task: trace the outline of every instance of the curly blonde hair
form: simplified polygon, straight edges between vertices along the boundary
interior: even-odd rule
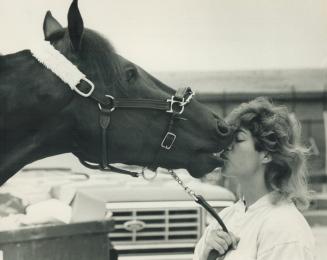
[[[272,159],[267,165],[265,172],[265,183],[268,190],[275,191],[276,196],[274,202],[278,202],[281,198],[292,200],[299,209],[304,209],[308,207],[309,203],[309,195],[307,181],[307,158],[309,151],[301,142],[301,125],[294,115],[289,113],[288,109],[284,106],[275,106],[267,98],[259,97],[247,103],[244,103],[232,111],[226,119],[226,121],[234,125],[238,128],[244,128],[250,131],[255,141],[255,149],[258,151],[265,151],[269,153]]]

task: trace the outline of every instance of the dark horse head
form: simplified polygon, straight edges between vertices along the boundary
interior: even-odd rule
[[[34,58],[28,49],[14,54],[0,56],[0,116],[1,152],[0,163],[1,181],[3,182],[25,165],[36,160],[58,154],[73,152],[78,158],[94,163],[99,163],[101,156],[101,131],[99,125],[99,106],[94,100],[81,96],[70,90],[67,84]],[[117,54],[109,42],[96,32],[85,28],[76,1],[74,0],[68,12],[68,27],[64,29],[49,11],[45,17],[43,26],[45,39],[62,54],[92,81],[98,93],[103,96],[108,95],[119,98],[166,100],[174,95],[175,91],[162,83],[138,66]],[[173,169],[185,168],[195,177],[200,177],[216,168],[220,164],[211,154],[221,151],[232,141],[232,130],[222,119],[192,98],[180,118],[175,118],[174,133],[177,137],[171,150],[163,152],[156,159],[156,166]],[[110,163],[122,163],[132,165],[149,166],[153,162],[161,143],[171,117],[164,111],[152,109],[118,109],[111,113],[109,126],[107,130],[107,152]]]

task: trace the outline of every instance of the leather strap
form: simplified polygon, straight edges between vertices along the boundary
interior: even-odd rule
[[[84,161],[80,159],[78,160],[82,163],[81,164],[88,168],[96,170],[100,170],[106,172],[115,172],[117,173],[129,175],[133,177],[139,177],[140,175],[140,173],[127,170],[120,169],[111,165],[110,165],[104,169],[100,169],[102,168],[98,166],[100,165],[94,164],[92,164],[88,162]]]
[[[111,117],[110,118],[111,111],[106,109],[102,108],[100,112],[99,124],[100,124],[101,129],[101,133],[102,139],[101,137],[102,156],[102,168],[104,169],[107,167],[108,163],[107,158],[108,160],[107,150],[108,152],[107,145],[107,129],[109,125]]]
[[[95,89],[89,97],[98,103],[99,109],[100,109],[99,122],[101,130],[101,140],[100,142],[102,158],[99,165],[80,160],[83,165],[92,169],[98,169],[104,171],[112,171],[129,175],[136,177],[140,175],[138,173],[127,171],[114,167],[109,164],[108,153],[107,131],[110,124],[111,114],[116,108],[129,108],[154,109],[164,111],[171,114],[167,127],[162,138],[162,141],[155,155],[152,163],[147,167],[152,170],[157,169],[157,165],[160,152],[165,150],[167,151],[171,149],[174,143],[176,136],[173,132],[173,127],[176,116],[180,115],[184,110],[184,106],[189,103],[193,95],[191,88],[181,88],[176,91],[176,94],[169,99],[165,100],[145,99],[138,99],[120,98],[116,99],[109,95],[100,95]],[[83,80],[78,86],[79,91],[89,91],[88,87]]]
[[[175,140],[175,138],[172,143],[166,144],[168,143],[165,143],[168,133],[173,133],[173,129],[174,121],[176,117],[179,114],[173,113],[172,113],[169,121],[168,126],[165,131],[162,137],[162,141],[160,145],[159,145],[152,162],[148,167],[150,170],[155,171],[158,167],[157,163],[158,164],[160,153],[171,149],[172,145]],[[176,135],[175,136],[176,138]]]
[[[137,98],[139,99],[123,98],[114,98],[108,95],[102,95],[104,94],[98,92],[96,88],[95,88],[91,95],[89,97],[99,104],[103,107],[110,108],[114,107],[115,108],[133,108],[154,109],[166,111],[169,110],[170,106],[169,102],[166,101],[168,100],[147,99]],[[79,91],[84,92],[88,92],[90,87],[85,81],[81,81],[76,87],[77,87]]]
[[[213,208],[212,208],[210,204],[208,204],[206,200],[200,195],[195,195],[196,199],[195,202],[202,206],[204,208],[209,212],[212,217],[214,217],[222,228],[224,232],[228,233],[228,230],[226,226],[222,220]],[[214,250],[211,250],[209,253],[207,260],[215,260],[219,257],[220,257],[224,256],[231,248],[232,246],[231,244],[224,254],[221,255],[218,251]]]

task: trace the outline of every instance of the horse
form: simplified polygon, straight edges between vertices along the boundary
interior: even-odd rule
[[[64,27],[53,17],[50,11],[46,13],[43,24],[44,40],[90,80],[78,83],[77,91],[72,91],[62,79],[33,56],[31,49],[27,49],[11,54],[0,56],[0,186],[27,164],[40,159],[64,153],[72,153],[81,160],[93,164],[101,164],[101,158],[108,163],[121,163],[155,169],[159,167],[170,169],[185,168],[194,178],[199,178],[221,165],[222,161],[213,155],[227,147],[233,139],[233,127],[226,124],[224,120],[195,99],[190,89],[177,93],[137,65],[120,56],[109,41],[92,29],[84,28],[84,24],[77,0],[73,0],[68,11],[68,26]],[[130,100],[129,104],[118,109],[118,105]],[[95,98],[90,98],[91,90],[97,93]]]

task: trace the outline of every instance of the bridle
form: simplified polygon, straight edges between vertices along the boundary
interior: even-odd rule
[[[90,81],[83,80],[76,86],[77,90],[76,92],[84,97],[90,98],[98,104],[99,112],[99,125],[101,129],[101,152],[102,156],[101,163],[97,164],[88,162],[79,158],[80,162],[85,166],[92,169],[98,169],[104,171],[110,171],[124,174],[128,174],[134,177],[138,177],[140,173],[117,168],[109,163],[108,152],[107,131],[111,121],[111,115],[115,110],[120,108],[129,109],[149,109],[162,111],[171,114],[161,142],[156,152],[152,163],[145,168],[155,171],[157,167],[157,162],[159,158],[159,154],[163,151],[170,151],[175,141],[177,136],[173,129],[174,127],[175,119],[183,113],[186,105],[192,100],[194,93],[189,87],[183,88],[179,88],[171,98],[164,100],[148,99],[115,98],[110,95],[101,95]],[[142,172],[144,175],[144,168]],[[87,91],[83,90],[87,88]]]
[[[31,48],[31,53],[36,59],[60,78],[64,82],[69,85],[71,89],[84,98],[89,98],[97,103],[99,110],[99,123],[101,130],[101,149],[102,159],[99,164],[94,164],[86,161],[79,158],[80,162],[85,166],[92,169],[99,169],[103,171],[118,172],[116,173],[128,174],[134,177],[138,177],[140,173],[135,172],[122,169],[110,165],[108,158],[107,132],[111,119],[111,114],[117,109],[123,108],[126,109],[150,109],[162,111],[170,114],[170,118],[157,151],[151,164],[147,166],[151,171],[157,169],[157,162],[161,151],[170,151],[177,137],[173,130],[175,119],[183,113],[186,105],[191,102],[194,93],[189,87],[178,89],[174,95],[169,99],[164,100],[150,99],[144,99],[116,98],[110,95],[101,93],[95,88],[94,84],[67,59],[49,43],[45,42],[40,45],[40,49]],[[202,196],[196,194],[186,186],[183,183],[171,169],[169,172],[172,176],[196,202],[206,209],[219,223],[225,232],[229,232],[226,227],[218,215],[214,210],[205,200]],[[216,251],[212,250],[209,255],[208,260],[215,259],[220,255]]]
[[[102,96],[97,93],[95,88],[91,85],[88,92],[83,92],[79,88],[83,82],[90,84],[88,81],[82,81],[77,87],[79,92],[83,93],[83,96],[89,97],[98,103],[98,105],[100,112],[99,122],[102,134],[102,160],[101,164],[96,165],[83,160],[79,159],[82,164],[87,167],[93,169],[98,169],[105,171],[115,172],[130,175],[134,177],[139,177],[140,173],[117,168],[109,164],[107,150],[107,130],[109,126],[111,113],[118,108],[143,109],[153,109],[163,111],[170,114],[168,125],[160,145],[156,153],[152,164],[147,167],[151,170],[156,170],[157,166],[156,163],[161,151],[169,151],[172,147],[177,137],[173,130],[174,123],[177,116],[181,115],[184,111],[185,107],[191,100],[195,93],[189,87],[185,88],[179,88],[171,98],[166,100],[142,99],[115,98],[109,95]],[[207,210],[208,213],[216,219],[224,231],[228,233],[228,229],[220,217],[206,200],[202,196],[197,194],[183,183],[183,181],[178,177],[174,171],[170,169],[168,172],[183,188],[192,198],[195,202]],[[207,260],[213,260],[222,255],[221,255],[215,250],[210,250]],[[143,176],[144,178],[144,171],[142,171]]]
[[[154,171],[157,167],[157,161],[161,150],[168,151],[172,148],[176,138],[177,137],[173,130],[174,123],[177,116],[183,113],[186,105],[192,100],[194,93],[190,88],[179,88],[174,95],[169,99],[164,100],[139,98],[135,99],[127,98],[116,98],[111,95],[102,93],[97,89],[92,81],[91,81],[72,63],[68,59],[52,46],[50,42],[45,41],[38,44],[40,45],[31,47],[31,53],[38,61],[55,74],[73,90],[77,94],[84,98],[89,98],[97,103],[99,110],[99,123],[101,130],[101,149],[100,153],[102,158],[99,164],[91,163],[79,158],[80,162],[85,166],[92,169],[99,169],[103,171],[109,171],[127,174],[138,178],[139,173],[121,169],[110,165],[108,155],[108,141],[107,134],[111,119],[111,114],[118,109],[149,109],[162,111],[170,114],[170,119],[166,130],[154,158],[153,162],[146,167]]]

